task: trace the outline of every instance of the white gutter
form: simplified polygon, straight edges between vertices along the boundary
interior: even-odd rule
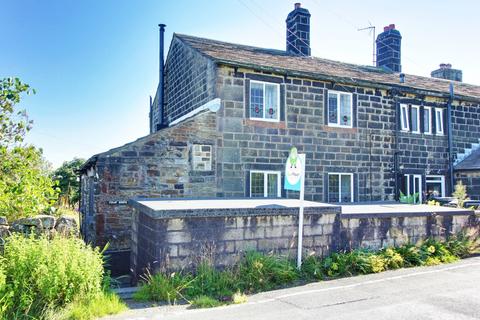
[[[184,115],[169,123],[169,127],[173,126],[187,119],[192,117],[201,112],[206,110],[210,110],[212,112],[217,112],[219,109],[221,105],[221,100],[220,98],[216,98],[212,100],[195,109]]]

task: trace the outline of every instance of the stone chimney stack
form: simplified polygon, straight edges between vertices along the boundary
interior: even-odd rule
[[[381,67],[394,72],[402,72],[401,63],[401,41],[402,37],[399,31],[395,29],[395,24],[391,24],[384,27],[384,31],[377,36],[376,43],[376,63],[377,67]]]
[[[452,69],[452,65],[448,63],[448,64],[443,63],[439,65],[440,68],[431,72],[431,77],[436,78],[451,80],[455,81],[462,82],[462,70],[456,69]]]
[[[311,56],[310,41],[310,14],[308,10],[301,7],[301,3],[295,3],[294,10],[289,13],[286,20],[286,51],[291,54],[306,56]]]

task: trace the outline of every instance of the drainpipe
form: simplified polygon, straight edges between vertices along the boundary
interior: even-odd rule
[[[159,24],[160,31],[159,38],[160,43],[159,56],[159,88],[158,93],[159,91],[158,108],[159,122],[156,126],[162,127],[164,123],[164,116],[163,112],[164,100],[164,35],[166,24]]]
[[[454,88],[453,83],[450,83],[449,89],[450,95],[447,104],[447,113],[448,135],[448,139],[449,161],[449,175],[450,192],[453,192],[454,188],[453,159],[453,143],[452,120],[452,105],[454,98]]]
[[[397,92],[396,90],[392,90],[392,94],[394,98],[395,104],[395,117],[396,121],[395,124],[394,147],[394,165],[393,172],[394,170],[395,188],[395,193],[394,197],[398,202],[399,198],[399,162],[398,139],[399,134],[401,117],[400,108],[400,103],[397,96]]]

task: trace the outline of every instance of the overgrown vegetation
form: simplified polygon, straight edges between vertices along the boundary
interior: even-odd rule
[[[457,201],[457,207],[459,208],[463,208],[464,206],[464,202],[469,199],[468,198],[466,187],[462,182],[460,179],[455,186],[454,191],[452,194],[452,195]]]
[[[88,313],[94,314],[98,306],[103,305],[100,309],[107,313],[119,310],[123,304],[113,296],[106,293],[104,284],[105,278],[101,251],[89,247],[80,239],[72,237],[54,237],[50,239],[44,236],[37,237],[33,235],[27,237],[17,234],[8,238],[5,244],[3,254],[0,258],[0,319],[43,319],[52,314],[59,315],[64,314],[67,319],[92,319],[87,317]]]
[[[58,168],[53,172],[53,179],[57,184],[60,190],[59,199],[58,201],[60,206],[70,208],[74,208],[78,205],[80,198],[80,182],[78,178],[77,170],[84,164],[85,160],[79,158],[75,158],[70,161],[66,161]]]
[[[442,242],[430,239],[416,245],[408,244],[398,247],[390,247],[377,251],[362,249],[339,253],[333,253],[323,259],[314,255],[309,256],[304,260],[301,270],[297,270],[293,261],[285,257],[251,251],[246,253],[235,267],[221,271],[216,270],[209,264],[205,262],[199,264],[195,271],[191,273],[173,273],[169,275],[160,273],[146,276],[140,289],[134,296],[135,300],[164,302],[174,304],[180,301],[190,303],[193,307],[206,308],[232,303],[242,303],[246,301],[245,293],[253,293],[287,286],[299,281],[305,282],[331,279],[341,277],[347,277],[355,275],[376,273],[405,267],[426,266],[452,262],[479,252],[479,243],[476,238],[460,235],[451,237],[446,241]]]
[[[32,128],[32,122],[28,117],[25,110],[18,109],[18,105],[25,94],[35,93],[27,84],[23,83],[17,78],[0,79],[0,215],[12,220],[30,215],[34,215],[44,212],[56,201],[58,189],[50,177],[49,164],[43,159],[41,150],[33,146],[24,144],[25,135]]]

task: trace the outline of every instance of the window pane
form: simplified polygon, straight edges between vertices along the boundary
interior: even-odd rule
[[[352,108],[351,95],[341,94],[340,97],[340,124],[343,125],[347,126],[351,126],[352,122]]]
[[[339,202],[339,176],[337,175],[329,175],[328,178],[328,202]]]
[[[263,118],[263,108],[264,103],[263,98],[263,84],[255,83],[251,83],[250,92],[250,117],[253,118]]]
[[[408,129],[408,124],[407,111],[408,110],[404,107],[401,108],[402,124],[402,129],[404,129],[404,130]]]
[[[329,93],[328,96],[328,123],[337,124],[338,122],[338,112],[337,103],[338,95],[336,94]]]
[[[267,193],[268,191],[267,196],[270,197],[278,197],[278,174],[274,174],[270,173],[268,174],[267,175],[267,189],[268,187]]]
[[[352,200],[351,193],[352,195],[351,184],[351,176],[349,175],[341,175],[341,202],[351,202]]]
[[[431,132],[430,125],[430,109],[424,109],[424,131],[425,133],[429,133]]]
[[[278,102],[278,86],[276,85],[266,84],[265,87],[265,118],[268,119],[278,119],[278,109],[279,111]]]
[[[251,180],[250,185],[251,193],[251,197],[264,197],[264,175],[263,173],[253,172],[255,173],[251,173]]]
[[[442,184],[439,182],[427,182],[426,185],[427,190],[426,191],[427,199],[429,199],[433,196],[434,197],[441,197],[442,195]]]
[[[418,132],[418,108],[413,108],[412,106],[411,110],[412,114],[412,123],[411,127],[413,132]]]
[[[443,126],[442,119],[442,115],[440,110],[436,110],[436,122],[437,132],[443,133]]]

